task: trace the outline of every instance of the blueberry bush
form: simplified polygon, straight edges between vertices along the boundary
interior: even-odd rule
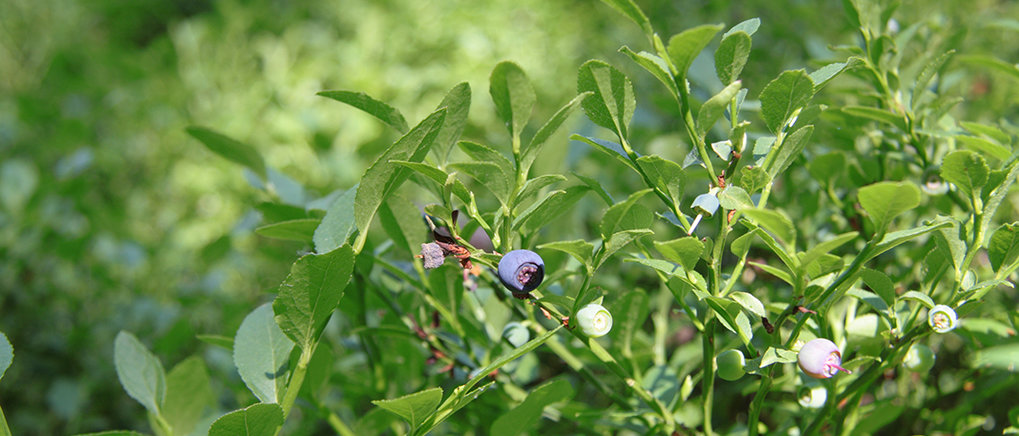
[[[619,48],[576,63],[569,87],[537,83],[542,74],[514,62],[491,60],[486,92],[453,77],[414,119],[390,99],[344,86],[310,92],[344,118],[368,115],[390,140],[363,146],[372,153],[357,177],[320,178],[318,169],[296,168],[292,177],[280,172],[281,161],[202,118],[182,129],[215,171],[238,167],[253,233],[276,255],[264,263],[280,271],[269,289],[240,305],[237,325],[212,325],[184,335],[207,351],[170,360],[129,329],[115,334],[110,362],[135,411],[147,416],[147,427],[98,434],[216,435],[337,434],[922,434],[1019,433],[1016,368],[1019,356],[1016,272],[1019,267],[1019,157],[1014,120],[1019,67],[1006,61],[1019,47],[986,50],[996,34],[1015,35],[1019,22],[994,16],[999,4],[967,16],[959,6],[936,4],[935,13],[895,1],[846,0],[822,19],[845,22],[850,34],[822,28],[809,35],[760,36],[782,13],[735,17],[730,24],[687,24],[671,35],[658,32],[677,25],[631,0],[602,0],[606,21],[599,34]],[[22,208],[31,192],[10,188],[36,170],[22,160],[3,165],[5,211]],[[0,336],[0,378],[15,359],[7,336]],[[786,45],[802,45],[809,55],[791,62]]]

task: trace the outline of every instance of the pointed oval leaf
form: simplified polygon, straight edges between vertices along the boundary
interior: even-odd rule
[[[580,141],[592,146],[594,148],[611,157],[617,161],[629,167],[635,171],[637,170],[633,163],[619,144],[611,141],[588,137],[577,134],[573,134],[569,139]]]
[[[744,209],[742,212],[745,216],[751,219],[763,228],[773,234],[787,244],[792,245],[795,241],[796,230],[789,218],[775,210],[753,208],[755,209]]]
[[[206,407],[211,407],[216,399],[211,388],[209,377],[203,360],[197,356],[192,356],[182,361],[169,371],[166,378],[167,389],[162,414],[174,433],[183,435],[192,434],[202,417]]]
[[[605,213],[603,217],[599,228],[603,239],[609,239],[610,236],[618,231],[636,229],[649,228],[654,220],[654,217],[650,210],[638,204],[640,199],[653,190],[645,189],[631,194],[627,199],[609,208]]]
[[[565,401],[573,398],[575,392],[569,381],[564,378],[558,378],[542,385],[532,390],[521,403],[495,420],[490,428],[492,436],[515,436],[523,434],[529,434],[541,419],[544,408],[554,403]]]
[[[222,416],[213,423],[209,431],[209,436],[276,436],[277,429],[284,424],[284,416],[282,408],[276,404],[258,403],[243,409],[234,411]]]
[[[518,137],[529,119],[533,106],[536,100],[535,92],[527,76],[517,64],[507,61],[503,61],[496,65],[490,77],[490,94],[496,107],[497,114],[505,123],[512,137]]]
[[[920,190],[915,184],[908,182],[879,182],[860,188],[858,195],[860,204],[870,217],[876,227],[880,231],[884,231],[894,218],[905,211],[915,208],[920,204],[921,196]]]
[[[556,218],[565,213],[591,189],[587,186],[579,185],[570,187],[565,190],[559,190],[551,192],[543,199],[534,203],[517,216],[512,225],[513,230],[521,229],[525,235],[532,232],[551,222]]]
[[[723,34],[723,38],[733,34],[737,32],[743,32],[751,36],[754,35],[759,28],[761,22],[760,18],[755,17],[744,21],[739,23]]]
[[[355,197],[355,222],[357,229],[361,230],[358,240],[357,251],[363,246],[363,240],[367,238],[367,229],[381,204],[410,174],[410,170],[398,164],[391,162],[395,160],[413,162],[421,162],[437,137],[445,117],[446,109],[444,108],[433,113],[388,148],[365,172],[358,187]]]
[[[635,97],[632,84],[629,78],[607,63],[596,60],[589,60],[580,67],[578,74],[578,93],[589,92],[593,93],[583,100],[582,106],[585,112],[594,123],[613,131],[623,138],[628,137],[628,126],[635,110]]]
[[[735,301],[746,310],[762,318],[767,316],[767,312],[762,302],[758,298],[751,294],[737,290],[728,296]]]
[[[850,66],[850,62],[838,62],[829,64],[810,73],[809,76],[812,80],[814,84],[814,92],[817,92],[828,83],[844,71]]]
[[[633,0],[601,0],[606,4],[610,6],[630,19],[640,26],[644,33],[649,37],[655,33],[648,18],[645,14]]]
[[[688,236],[669,241],[661,242],[655,241],[653,246],[668,260],[679,264],[686,270],[693,270],[704,250],[704,243],[694,236]]]
[[[0,379],[2,379],[3,375],[13,362],[14,355],[13,348],[6,335],[2,332],[0,332]]]
[[[638,158],[636,163],[643,171],[654,186],[663,192],[667,193],[674,203],[680,203],[686,183],[686,179],[685,172],[679,164],[670,160],[661,157],[657,155],[650,155]]]
[[[678,86],[685,89],[685,80],[687,73],[693,61],[723,27],[720,23],[711,25],[703,25],[688,29],[670,38],[667,49],[668,54],[676,70],[675,73],[676,81]]]
[[[752,42],[750,35],[742,31],[738,31],[734,33],[727,33],[723,38],[718,48],[715,53],[715,62],[716,74],[723,84],[730,84],[736,81],[742,72],[748,59],[751,50]]]
[[[207,128],[196,126],[186,128],[187,133],[201,142],[211,151],[229,160],[249,168],[264,179],[267,175],[265,164],[261,156],[254,147]]]
[[[442,399],[443,391],[440,387],[435,387],[418,392],[393,399],[379,400],[372,400],[373,404],[397,415],[410,423],[412,429],[417,429],[423,421],[435,411]]]
[[[440,103],[436,109],[446,108],[447,115],[435,141],[435,153],[438,157],[440,162],[445,163],[454,144],[459,140],[465,127],[471,103],[472,92],[469,83],[462,82],[451,89]]]
[[[317,253],[326,253],[334,250],[344,244],[356,229],[354,214],[354,205],[357,186],[347,190],[333,201],[322,220],[313,233],[313,242]]]
[[[619,51],[627,55],[635,62],[656,77],[668,88],[672,96],[678,100],[679,92],[674,79],[665,60],[658,56],[644,51],[638,53],[633,51],[625,45]]]
[[[996,273],[1002,266],[1009,266],[1019,260],[1019,222],[1003,225],[996,230],[992,235],[988,244],[988,256],[993,268]],[[0,370],[0,375],[2,375],[2,370]]]
[[[284,333],[273,319],[273,310],[269,302],[260,306],[247,315],[238,329],[234,341],[233,356],[235,365],[242,379],[251,392],[263,403],[275,403],[281,398],[286,386],[289,356],[294,344]]]
[[[989,168],[984,158],[977,153],[967,150],[958,150],[952,152],[945,156],[941,168],[941,175],[944,180],[954,184],[962,190],[966,194],[971,196],[979,192],[979,189],[987,182],[989,174]]]
[[[278,294],[273,304],[276,322],[285,334],[303,349],[307,349],[316,340],[342,297],[354,267],[354,253],[349,245],[344,245],[335,250],[324,254],[303,256],[294,263],[286,280],[280,285]]]
[[[756,207],[748,193],[743,189],[738,186],[730,185],[718,193],[719,204],[726,210],[742,210]]]
[[[363,111],[375,117],[386,124],[392,127],[402,134],[407,132],[408,125],[400,111],[386,103],[376,99],[362,92],[358,92],[337,90],[317,92],[317,95],[336,100],[354,107]]]
[[[166,377],[164,369],[159,360],[131,333],[121,330],[116,337],[114,344],[114,364],[119,379],[126,392],[154,415],[159,415],[165,398],[166,390]]]
[[[581,105],[582,101],[590,95],[587,91],[580,94],[560,109],[537,131],[529,142],[521,151],[522,168],[526,171],[531,166],[538,155],[541,149],[549,139]]]
[[[261,236],[275,239],[288,240],[308,243],[312,243],[314,239],[314,235],[322,220],[318,218],[306,218],[300,219],[290,220],[263,225],[255,229],[255,233]]]
[[[783,71],[776,79],[768,83],[762,91],[760,96],[761,104],[761,114],[770,130],[777,133],[787,123],[794,112],[807,104],[813,96],[814,84],[810,77],[802,70]]]
[[[741,89],[741,82],[737,80],[731,83],[704,103],[701,107],[698,113],[696,125],[696,131],[698,135],[703,136],[713,127],[716,122],[723,114],[729,106],[732,100]],[[729,157],[725,156],[726,160]]]
[[[537,246],[538,249],[551,249],[567,253],[574,257],[589,269],[591,269],[594,246],[589,242],[582,240],[573,240],[569,241],[558,241]]]

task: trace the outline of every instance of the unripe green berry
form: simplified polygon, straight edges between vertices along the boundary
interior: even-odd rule
[[[798,403],[803,407],[817,409],[823,407],[827,398],[827,390],[822,386],[816,386],[812,387],[806,386],[802,386],[798,391]]]
[[[745,358],[739,350],[733,349],[729,349],[716,356],[717,373],[719,377],[725,380],[732,381],[739,379],[745,374]]]
[[[940,333],[946,333],[956,328],[958,324],[958,320],[956,312],[950,306],[938,304],[929,310],[928,317],[928,323],[935,332]]]
[[[908,351],[903,361],[903,366],[912,371],[922,373],[930,371],[935,362],[935,354],[928,346],[918,343],[914,343]]]
[[[595,338],[603,336],[611,330],[613,323],[612,315],[608,310],[599,304],[591,303],[576,312],[576,318],[577,324],[586,335]]]

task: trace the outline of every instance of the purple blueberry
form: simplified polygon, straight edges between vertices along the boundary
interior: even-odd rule
[[[501,282],[514,294],[526,294],[537,287],[542,282],[544,275],[544,264],[542,258],[536,253],[529,250],[514,250],[505,254],[500,261],[498,267],[498,274]]]
[[[798,362],[801,369],[808,375],[815,378],[830,378],[840,371],[851,373],[841,366],[841,353],[838,347],[830,340],[821,338],[817,338],[806,343],[799,352],[798,357]]]

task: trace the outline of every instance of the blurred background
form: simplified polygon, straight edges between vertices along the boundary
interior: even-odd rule
[[[19,434],[61,434],[119,428],[145,428],[143,410],[121,389],[112,365],[112,339],[121,328],[135,333],[166,363],[199,353],[208,361],[214,384],[238,386],[229,355],[195,338],[199,335],[233,335],[241,319],[281,282],[301,246],[254,235],[261,214],[254,205],[267,199],[240,167],[214,155],[183,131],[187,125],[207,126],[256,147],[272,167],[270,181],[277,201],[298,206],[357,182],[363,169],[397,137],[369,115],[314,94],[329,89],[361,90],[400,109],[412,125],[430,112],[453,85],[468,80],[474,99],[465,138],[496,145],[506,141],[488,94],[488,74],[499,60],[514,60],[527,72],[539,95],[533,120],[544,120],[576,94],[576,69],[589,58],[605,59],[634,77],[643,75],[616,50],[622,45],[648,50],[637,27],[601,2],[576,0],[489,0],[481,7],[476,1],[364,0],[308,1],[6,0],[0,3],[0,328],[12,341],[17,357],[0,384],[0,400],[12,429]],[[828,46],[858,42],[839,1],[638,1],[663,38],[695,25],[722,21],[729,26],[756,16],[762,21],[744,77],[752,97],[783,69],[819,66],[837,59]],[[1019,57],[1018,23],[1000,18],[1019,16],[1014,1],[905,1],[896,16],[903,25],[922,17],[936,24],[925,30],[963,52],[993,55],[1012,62]],[[1016,82],[985,71],[962,83],[964,119],[993,122],[1015,118]],[[656,81],[639,78],[636,132],[650,150],[682,142],[676,126],[669,100]],[[598,167],[599,160],[576,157],[586,147],[567,144],[568,133],[584,127],[576,116],[537,171],[561,171],[568,156],[576,166]],[[691,76],[701,89],[718,90],[710,59],[699,59]]]

